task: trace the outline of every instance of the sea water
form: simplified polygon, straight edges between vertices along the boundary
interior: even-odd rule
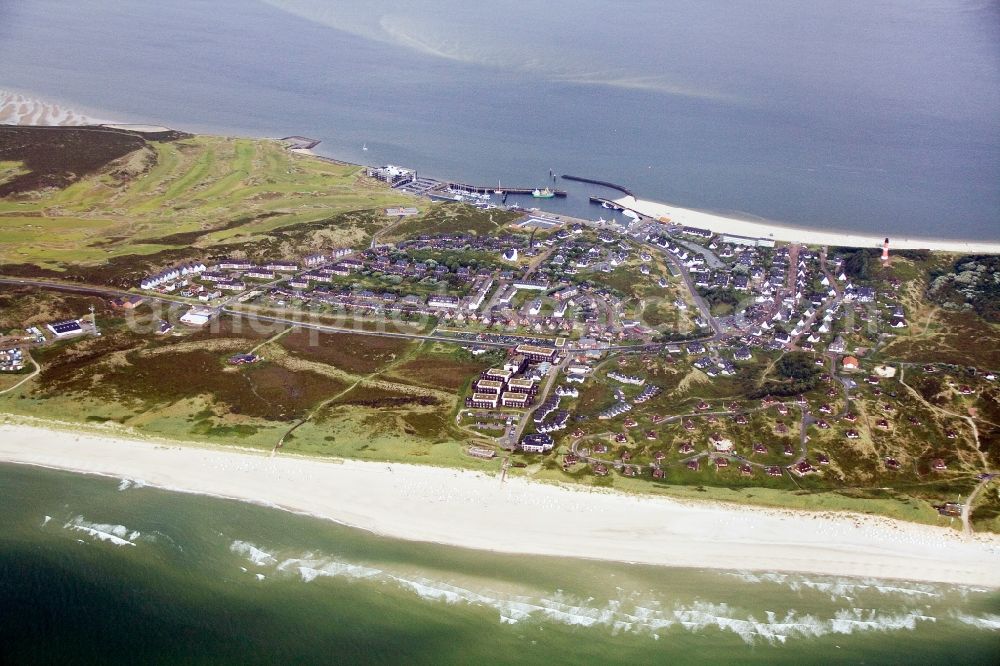
[[[581,559],[505,555],[395,540],[269,507],[151,488],[136,479],[112,479],[0,464],[0,655],[6,663],[559,663],[827,663],[986,664],[1000,661],[1000,593],[974,587],[743,570],[717,571],[617,564]]]
[[[990,0],[846,0],[822,3],[797,0],[637,1],[577,0],[469,2],[465,0],[211,0],[132,0],[37,0],[0,3],[0,86],[68,103],[103,118],[160,123],[194,131],[269,136],[300,134],[323,140],[319,152],[366,164],[394,163],[413,167],[428,175],[491,186],[559,187],[570,191],[569,199],[545,201],[545,208],[595,218],[608,212],[588,204],[587,195],[616,196],[616,192],[551,181],[549,170],[622,183],[643,197],[701,209],[747,214],[805,226],[904,236],[991,240],[1000,239],[1000,3]]]

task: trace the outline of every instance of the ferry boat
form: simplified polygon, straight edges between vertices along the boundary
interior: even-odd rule
[[[550,198],[554,198],[555,194],[552,190],[547,187],[541,190],[537,189],[532,191],[532,197],[537,198],[541,198],[545,199]]]

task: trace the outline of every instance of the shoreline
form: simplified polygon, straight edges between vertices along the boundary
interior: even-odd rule
[[[715,233],[785,242],[799,242],[811,245],[821,245],[860,248],[876,248],[881,250],[886,234],[865,234],[842,230],[820,230],[784,224],[768,220],[756,220],[692,209],[630,196],[613,200],[616,204],[650,218],[662,220],[667,219],[674,224],[707,229]],[[978,254],[1000,254],[1000,241],[978,241],[954,239],[894,237],[890,232],[890,254],[893,249],[924,249],[933,251]]]
[[[702,569],[774,571],[898,579],[1000,588],[1000,537],[986,533],[967,538],[952,530],[857,514],[770,509],[644,496],[536,482],[516,476],[501,484],[499,478],[478,472],[415,465],[279,455],[275,457],[242,449],[204,448],[166,441],[129,439],[116,435],[98,435],[5,423],[0,426],[0,461],[102,476],[140,480],[153,487],[248,502],[317,517],[386,537],[513,554],[557,556]]]
[[[625,208],[654,219],[666,217],[679,224],[709,229],[716,233],[787,242],[801,242],[806,244],[862,248],[881,248],[885,234],[866,234],[843,230],[822,230],[763,218],[753,219],[683,207],[632,196],[625,196],[613,201]],[[947,252],[975,254],[1000,254],[1000,241],[981,241],[961,239],[908,237],[899,238],[890,233],[891,249],[923,249]],[[77,113],[71,106],[48,102],[29,93],[0,87],[0,100],[4,93],[17,99],[17,103],[32,107],[27,116],[48,111],[49,106],[60,110],[67,117],[61,122],[47,123],[52,125],[71,124],[92,124],[108,126],[154,127],[146,123],[101,121],[87,115]],[[352,164],[334,156],[327,156],[313,149],[292,148],[290,152],[320,159]],[[86,123],[68,122],[75,119],[90,121]],[[271,137],[259,136],[255,138],[276,140]]]

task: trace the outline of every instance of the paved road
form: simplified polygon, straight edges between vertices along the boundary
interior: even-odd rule
[[[511,444],[516,445],[520,440],[524,430],[535,412],[546,401],[548,396],[560,373],[565,369],[571,359],[567,356],[559,365],[553,365],[540,393],[538,399],[538,405],[534,408],[525,411],[518,423],[512,438],[508,436],[508,442],[512,439]]]
[[[325,332],[336,333],[349,333],[416,340],[448,342],[456,344],[467,344],[500,348],[507,348],[513,346],[513,343],[472,340],[464,340],[427,334],[415,334],[385,331],[370,331],[349,327],[341,327],[307,322],[300,320],[277,317],[223,307],[221,312],[233,316],[247,318],[267,322],[293,326]]]
[[[669,252],[664,250],[658,246],[646,243],[646,246],[660,251],[663,257],[677,269],[685,285],[689,291],[694,301],[700,312],[702,319],[708,322],[713,331],[713,334],[705,337],[702,341],[714,341],[720,339],[723,335],[719,322],[711,313],[710,307],[698,292],[686,268]]]
[[[308,323],[300,320],[263,315],[247,311],[235,310],[225,305],[218,310],[232,316],[239,316],[277,323],[298,326],[333,333],[352,333],[376,336],[425,340],[500,348],[509,348],[518,343],[497,342],[474,339],[462,339],[453,337],[381,331],[368,331],[351,328]],[[135,292],[108,287],[79,284],[69,284],[43,280],[0,277],[0,284],[5,284],[78,293],[85,293],[108,297],[135,296]],[[627,351],[633,352],[663,349],[665,343],[648,343],[641,345],[617,345],[604,348],[606,352]],[[143,293],[142,296],[148,300],[174,305],[190,307],[197,304],[183,298]],[[690,340],[707,341],[711,337]],[[566,351],[579,351],[570,346]]]
[[[86,293],[104,296],[120,297],[125,296],[136,296],[134,292],[107,287],[80,284],[64,283],[43,280],[0,277],[0,284],[5,284],[31,287],[78,293]],[[192,303],[178,297],[159,296],[143,294],[145,299],[173,304],[186,305],[190,306]]]

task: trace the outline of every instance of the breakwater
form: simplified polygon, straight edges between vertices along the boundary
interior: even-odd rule
[[[624,207],[610,200],[595,196],[591,196],[589,199],[590,203],[600,205],[605,208],[617,211],[623,211]]]
[[[560,178],[572,181],[598,185],[619,191],[629,196],[635,197],[633,192],[624,186],[606,181],[599,180],[576,176],[564,174]]]
[[[489,194],[494,193],[499,190],[506,194],[523,195],[530,195],[542,188],[478,186],[454,182],[448,182],[447,187],[454,190],[484,194]],[[551,190],[555,197],[566,197],[567,193],[561,190]]]

